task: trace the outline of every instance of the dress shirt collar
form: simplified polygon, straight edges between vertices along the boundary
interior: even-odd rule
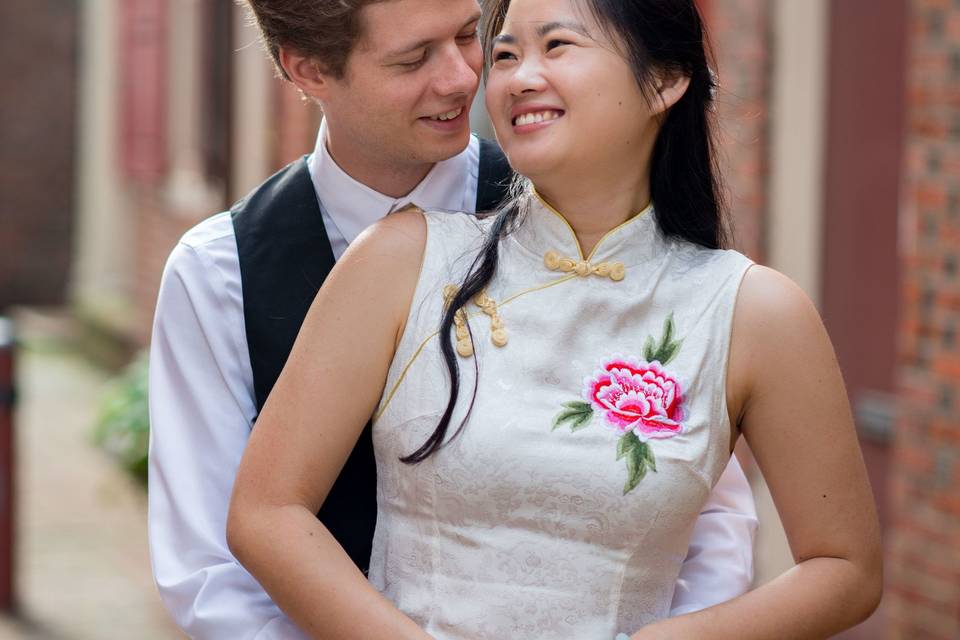
[[[314,152],[308,162],[308,169],[323,210],[328,215],[349,245],[365,229],[389,213],[402,208],[409,204],[414,204],[424,209],[460,211],[467,209],[472,212],[475,204],[464,202],[464,179],[471,177],[471,154],[476,154],[474,139],[464,151],[450,159],[437,163],[424,179],[406,196],[399,198],[392,198],[376,191],[351,177],[334,161],[327,148],[327,129],[325,121],[321,125]]]

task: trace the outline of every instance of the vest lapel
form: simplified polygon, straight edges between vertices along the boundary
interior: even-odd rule
[[[275,175],[231,209],[240,257],[245,317],[258,409],[262,407],[285,363],[307,312],[317,292],[334,265],[334,257],[305,159],[300,159]]]

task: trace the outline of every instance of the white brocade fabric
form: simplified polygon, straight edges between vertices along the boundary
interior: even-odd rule
[[[460,435],[421,464],[408,466],[398,459],[416,450],[431,434],[446,406],[450,386],[436,334],[444,304],[444,287],[459,283],[477,253],[490,222],[448,213],[426,213],[428,236],[423,268],[397,354],[391,367],[373,436],[378,468],[378,518],[370,574],[371,583],[438,640],[476,640],[497,638],[607,640],[669,615],[671,601],[696,518],[730,458],[730,428],[725,399],[725,373],[733,312],[739,284],[752,262],[737,252],[709,250],[660,236],[652,208],[605,235],[591,256],[584,259],[571,228],[559,214],[534,198],[521,226],[501,241],[498,273],[486,289],[509,340],[500,348],[491,341],[492,318],[472,302],[466,308],[475,346],[474,357],[458,357],[462,388],[450,434],[463,417],[476,382],[476,396],[471,415]],[[548,269],[543,256],[549,252],[605,274],[622,262],[624,278]],[[672,318],[672,335],[664,335]]]

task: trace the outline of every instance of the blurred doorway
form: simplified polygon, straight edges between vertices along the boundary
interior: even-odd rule
[[[78,3],[52,0],[4,0],[0,5],[0,75],[5,79],[0,107],[0,309],[19,304],[57,305],[65,301],[70,262],[74,211],[74,173]]]
[[[842,367],[884,531],[890,522],[887,481],[895,414],[897,321],[900,296],[900,276],[897,236],[906,114],[907,0],[848,0],[830,3],[830,62],[827,113],[828,122],[824,184],[825,188],[822,287],[822,312]],[[885,626],[882,607],[868,622],[841,636],[847,640],[883,638]]]

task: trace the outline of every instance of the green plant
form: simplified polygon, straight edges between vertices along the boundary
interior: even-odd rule
[[[134,360],[112,384],[102,401],[94,433],[95,442],[119,460],[124,467],[143,483],[147,483],[147,458],[149,438],[149,416],[147,399],[148,381],[148,369],[146,353]]]

